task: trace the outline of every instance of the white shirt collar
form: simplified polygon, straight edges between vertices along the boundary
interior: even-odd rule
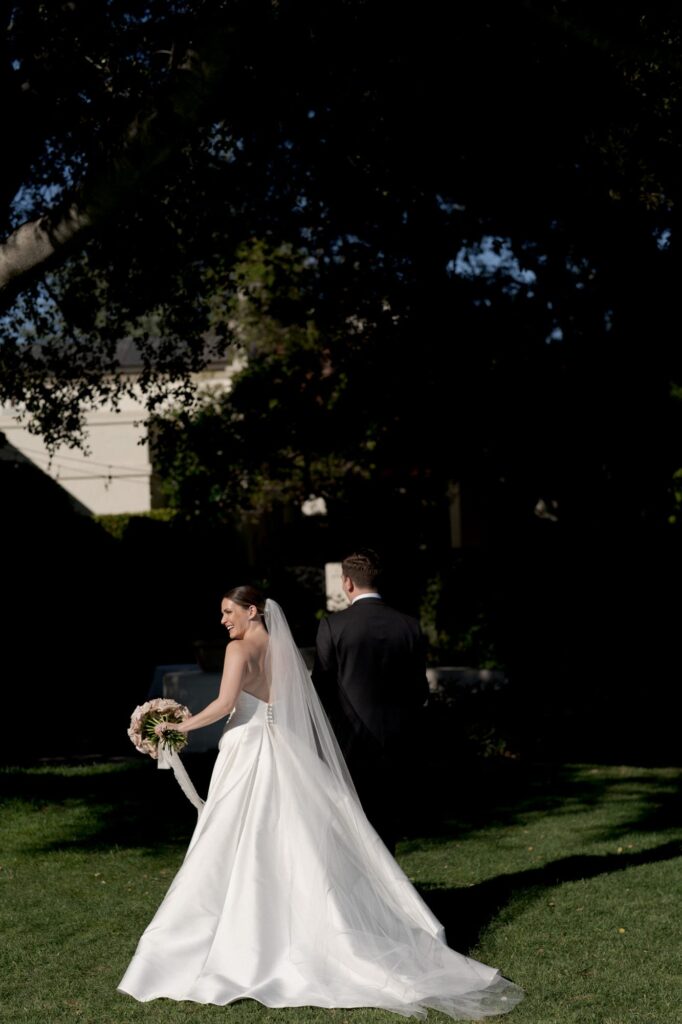
[[[381,599],[381,595],[377,592],[372,592],[359,595],[352,600],[351,606],[357,602],[368,598]]]

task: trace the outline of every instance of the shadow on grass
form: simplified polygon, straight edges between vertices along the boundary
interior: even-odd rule
[[[449,842],[481,829],[504,828],[540,816],[562,816],[597,808],[607,800],[623,807],[616,823],[604,828],[603,839],[611,839],[635,831],[661,831],[682,826],[682,769],[605,766],[564,765],[548,763],[502,762],[493,759],[471,765],[457,766],[448,774],[444,773],[425,799],[419,801],[420,812],[409,824],[400,848],[405,852]]]
[[[86,807],[89,813],[87,823],[80,822],[78,835],[69,835],[34,847],[35,852],[70,849],[146,848],[154,854],[162,847],[175,846],[184,848],[196,823],[196,811],[183,794],[170,770],[160,771],[148,758],[138,760],[126,758],[77,765],[55,761],[35,766],[6,769],[0,773],[0,808],[4,802],[17,800],[27,807],[42,810],[51,806]],[[194,754],[183,759],[199,794],[205,797],[216,754]]]
[[[511,764],[482,765],[476,777],[466,776],[466,786],[440,787],[439,801],[431,801],[431,811],[417,824],[421,828],[401,841],[402,853],[438,846],[482,829],[504,828],[537,815],[559,815],[590,810],[606,800],[623,804],[624,813],[617,825],[606,825],[604,838],[630,831],[673,829],[682,823],[679,797],[682,774],[679,769],[593,768],[582,766]],[[77,767],[58,763],[4,770],[0,773],[1,801],[16,801],[29,810],[41,811],[56,806],[88,809],[86,820],[78,816],[78,831],[31,847],[35,852],[135,848],[156,854],[165,847],[184,851],[196,821],[196,813],[179,788],[171,771],[160,771],[146,759],[123,759]],[[473,948],[490,922],[510,903],[517,913],[556,884],[590,878],[636,866],[674,859],[682,855],[680,839],[632,853],[568,856],[544,865],[494,877],[467,888],[447,889],[424,883],[416,887],[444,926],[449,944],[460,951]],[[200,794],[205,796],[216,754],[185,756],[185,765]]]
[[[439,845],[482,829],[505,828],[538,815],[564,815],[597,807],[606,800],[619,802],[624,809],[617,822],[604,830],[604,839],[634,831],[662,831],[682,825],[682,769],[649,769],[525,763],[491,760],[468,766],[453,765],[451,775],[444,774],[419,795],[420,813],[406,827],[400,849],[404,853]],[[0,800],[17,799],[30,806],[85,805],[89,811],[89,824],[81,823],[79,832],[45,844],[38,849],[133,847],[154,850],[165,844],[185,846],[196,822],[196,812],[180,790],[171,771],[159,771],[149,759],[140,757],[82,764],[52,762],[0,771]],[[205,797],[216,755],[212,753],[185,755],[183,760],[199,794]]]
[[[445,927],[448,943],[453,949],[464,950],[474,947],[488,924],[511,902],[519,913],[531,902],[542,898],[544,891],[564,882],[583,880],[635,867],[678,858],[682,855],[682,841],[672,841],[653,848],[629,854],[577,855],[559,859],[540,867],[498,876],[466,888],[451,889],[431,888],[427,883],[416,886],[422,897]]]

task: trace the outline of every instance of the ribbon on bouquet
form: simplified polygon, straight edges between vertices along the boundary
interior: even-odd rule
[[[205,803],[198,794],[177,752],[169,749],[160,742],[158,746],[158,769],[172,769],[179,786],[200,814]]]

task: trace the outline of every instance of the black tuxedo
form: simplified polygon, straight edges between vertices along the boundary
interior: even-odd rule
[[[424,639],[417,620],[394,609],[378,598],[368,597],[356,601],[348,608],[322,620],[318,629],[313,681],[328,714],[368,817],[389,847],[393,850],[407,793],[409,772],[414,773],[421,724],[420,714],[428,698]]]

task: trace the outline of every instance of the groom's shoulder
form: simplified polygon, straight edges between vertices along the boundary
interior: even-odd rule
[[[333,632],[346,620],[351,607],[340,610],[330,612],[320,618],[320,628],[326,628]]]
[[[352,605],[340,610],[331,612],[324,621],[328,623],[329,627],[333,630],[343,626],[345,624],[352,619],[353,606]]]
[[[420,630],[420,625],[418,619],[412,615],[397,609],[391,607],[391,612],[405,624],[414,630]]]
[[[369,612],[373,616],[379,616],[401,620],[418,628],[419,623],[415,617],[400,610],[382,600],[374,599],[369,599],[361,601],[357,601],[351,605],[341,610],[332,612],[321,620],[328,624],[331,629],[342,628],[352,623],[363,621],[365,613]]]
[[[321,621],[326,623],[329,630],[333,636],[338,636],[350,628],[351,629],[364,619],[364,616],[358,614],[357,602],[341,610],[331,612]]]
[[[342,623],[377,621],[391,622],[397,625],[401,624],[413,630],[419,630],[419,623],[415,617],[400,610],[382,599],[368,599],[363,601],[359,601],[335,615],[334,617],[348,616]]]

